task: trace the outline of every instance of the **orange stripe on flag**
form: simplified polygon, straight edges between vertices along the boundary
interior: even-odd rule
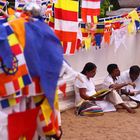
[[[3,84],[2,86],[1,84],[0,89],[0,96],[6,96],[5,94],[6,92],[6,90]]]
[[[8,75],[5,73],[1,73],[0,75],[1,79],[0,82],[0,86],[4,84],[3,83],[11,82],[12,80],[17,79],[22,76],[25,75],[27,75],[28,72],[26,68],[26,67],[25,63],[24,65],[22,65],[18,67],[18,71],[13,75]]]

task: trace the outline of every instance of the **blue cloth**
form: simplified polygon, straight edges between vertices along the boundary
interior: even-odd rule
[[[140,30],[140,22],[136,20],[135,19],[136,30]]]
[[[99,46],[100,49],[101,47],[102,35],[100,34],[95,34],[96,47],[97,46]]]
[[[43,90],[52,108],[53,108],[54,99],[55,95],[55,92],[59,75],[61,69],[63,58],[63,50],[59,40],[58,39],[53,32],[46,23],[43,22],[38,20],[38,21],[31,22],[25,23],[26,38],[26,42],[24,51],[26,62],[28,66],[29,71],[32,77],[33,76],[39,76],[40,78],[40,83]]]
[[[5,64],[7,68],[12,68],[12,63],[13,57],[12,53],[11,48],[9,45],[7,38],[7,32],[5,26],[1,25],[0,26],[0,57],[1,57],[4,64],[4,66]]]

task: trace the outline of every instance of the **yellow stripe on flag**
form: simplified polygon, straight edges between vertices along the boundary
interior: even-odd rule
[[[34,96],[33,99],[35,103],[37,103],[43,100],[45,97],[44,95],[37,95],[39,96]]]
[[[66,0],[57,0],[57,3],[55,4],[55,8],[60,8],[64,10],[71,11],[78,12],[78,1]]]
[[[22,137],[21,136],[19,140],[26,140],[26,138],[27,137],[23,136]]]
[[[52,110],[48,101],[46,97],[41,106],[41,108],[42,112],[44,116],[45,120],[46,123],[49,124],[50,118],[50,116],[52,112]]]
[[[132,19],[133,23],[135,20],[140,21],[138,14],[136,10],[134,10],[128,14]]]
[[[16,105],[16,99],[12,98],[8,100],[10,101],[9,102],[10,106]]]
[[[129,34],[133,33],[134,31],[134,22],[130,22],[128,25],[128,30]]]
[[[3,7],[4,6],[0,5],[0,9],[3,9]]]
[[[24,86],[24,85],[22,77],[19,77],[18,80],[20,88],[23,88]]]
[[[9,45],[11,46],[15,45],[19,43],[17,39],[14,34],[12,34],[8,36]]]
[[[54,17],[52,15],[49,19],[50,22],[54,23]]]
[[[90,49],[91,45],[91,37],[87,37],[86,39],[85,37],[85,48],[86,50]]]
[[[93,19],[94,23],[98,23],[98,19],[97,16],[93,16]]]
[[[58,97],[58,90],[56,90],[55,96],[54,105],[55,109],[59,110],[59,106]]]

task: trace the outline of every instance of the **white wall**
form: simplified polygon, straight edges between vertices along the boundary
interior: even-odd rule
[[[97,49],[96,51],[95,47],[92,47],[90,50],[86,51],[85,50],[77,52],[73,55],[66,55],[64,56],[66,60],[70,63],[74,70],[79,71],[79,72],[83,69],[84,65],[88,62],[92,62],[96,64],[97,66],[97,73],[95,77],[95,81],[97,84],[101,82],[107,74],[106,68],[108,64],[113,63],[119,64],[118,65],[121,71],[128,69],[130,66],[136,64],[140,66],[140,33],[136,33],[138,34],[128,35],[126,40],[125,41],[125,48],[123,45],[118,49],[116,53],[114,51],[114,45],[108,47],[102,46],[101,49]]]

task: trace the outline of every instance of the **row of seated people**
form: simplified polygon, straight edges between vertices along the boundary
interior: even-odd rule
[[[89,115],[91,116],[97,114],[104,114],[101,112],[106,112],[110,109],[109,108],[113,111],[115,111],[119,109],[119,108],[123,108],[127,110],[129,113],[133,113],[137,112],[134,109],[138,107],[140,99],[139,97],[140,95],[139,93],[140,89],[140,68],[137,64],[132,66],[127,70],[121,73],[117,64],[109,64],[107,67],[108,76],[104,78],[102,90],[98,91],[95,89],[94,78],[95,75],[97,70],[97,66],[94,63],[90,62],[86,63],[81,73],[75,71],[65,62],[64,61],[63,66],[60,75],[61,78],[66,72],[68,76],[64,78],[67,78],[71,76],[76,78],[74,78],[75,99],[76,113],[78,115]],[[59,80],[58,84],[62,84]]]

